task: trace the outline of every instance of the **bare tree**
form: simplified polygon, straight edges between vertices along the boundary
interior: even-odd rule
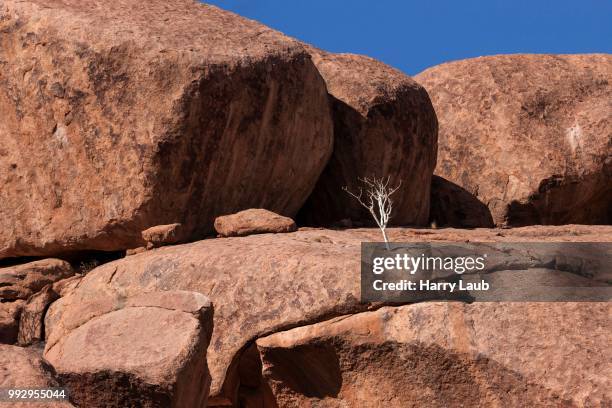
[[[391,216],[393,208],[393,203],[391,197],[401,186],[401,182],[395,187],[390,187],[390,177],[379,179],[375,177],[369,178],[358,178],[363,185],[359,188],[359,193],[352,193],[347,186],[343,187],[344,190],[358,201],[362,206],[368,210],[374,219],[381,231],[384,239],[387,250],[390,250],[386,233],[386,228]]]

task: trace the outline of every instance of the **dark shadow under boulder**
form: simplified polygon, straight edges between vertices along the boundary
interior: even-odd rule
[[[487,206],[463,188],[441,177],[434,175],[432,179],[431,194],[430,222],[438,227],[471,228],[480,228],[478,227],[490,228],[494,227],[492,215]]]

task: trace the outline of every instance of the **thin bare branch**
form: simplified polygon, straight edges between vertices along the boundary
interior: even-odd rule
[[[389,187],[391,182],[390,177],[380,179],[375,177],[370,178],[366,177],[357,179],[364,185],[359,188],[359,193],[355,194],[346,186],[342,189],[358,201],[362,206],[368,210],[381,230],[387,249],[389,249],[387,236],[385,230],[393,212],[393,203],[390,197],[401,187],[401,182],[395,187]],[[367,198],[363,198],[365,188]]]

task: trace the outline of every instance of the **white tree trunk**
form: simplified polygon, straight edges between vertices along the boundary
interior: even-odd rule
[[[386,229],[382,228],[381,227],[381,231],[384,239],[385,245],[387,250],[391,250],[390,249],[388,238],[386,233]]]

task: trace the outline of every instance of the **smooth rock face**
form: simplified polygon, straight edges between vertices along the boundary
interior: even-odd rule
[[[0,268],[0,300],[7,301],[18,299],[27,299],[33,294],[37,292],[47,285],[71,276],[76,273],[69,263],[63,260],[50,258],[10,267]]]
[[[424,303],[399,307],[385,307],[376,311],[341,317],[310,326],[301,327],[256,340],[263,363],[263,376],[280,407],[345,407],[349,406],[388,407],[541,406],[609,406],[612,402],[612,367],[605,363],[612,359],[611,343],[612,305],[605,303]]]
[[[159,290],[187,290],[199,292],[209,297],[215,304],[214,331],[208,353],[208,361],[212,378],[210,406],[236,402],[239,385],[239,362],[245,348],[255,339],[281,330],[317,322],[335,316],[362,311],[369,306],[360,303],[360,242],[377,240],[379,232],[373,229],[360,229],[343,231],[308,229],[289,234],[266,234],[235,238],[209,239],[190,244],[160,248],[100,266],[85,276],[77,288],[51,306],[46,317],[47,348],[51,350],[71,332],[94,316],[99,316],[120,307],[122,298]],[[419,242],[426,241],[524,242],[557,241],[612,242],[612,227],[565,226],[561,227],[530,227],[512,230],[479,229],[475,230],[456,230],[388,229],[390,240]]]
[[[59,387],[58,383],[53,377],[50,371],[43,361],[40,354],[40,350],[33,348],[25,348],[7,345],[0,345],[0,388],[12,388],[27,387],[36,388]],[[38,402],[21,402],[11,405],[4,401],[2,405],[9,406],[15,406],[21,408],[67,408],[74,406],[67,401]]]
[[[467,191],[459,186],[441,177],[434,175],[432,179],[431,193],[430,222],[438,227],[471,228],[489,228],[494,226],[493,220],[490,211],[487,206]]]
[[[94,314],[82,315],[80,325],[68,327],[65,336],[51,343],[47,343],[44,356],[54,368],[60,381],[72,390],[72,397],[79,406],[96,407],[121,407],[137,405],[151,407],[206,407],[210,381],[206,360],[206,351],[212,331],[212,307],[210,301],[199,293],[180,291],[168,291],[142,294],[134,297],[116,296],[113,306]]]
[[[313,60],[326,82],[333,111],[334,127],[334,150],[330,160],[305,206],[299,213],[298,223],[309,225],[331,225],[345,219],[368,223],[372,222],[370,214],[341,188],[345,186],[356,189],[360,177],[390,177],[391,185],[395,186],[401,182],[401,187],[394,195],[394,214],[390,224],[397,225],[425,225],[428,221],[431,176],[436,162],[438,124],[432,104],[425,89],[403,73],[369,57],[347,54],[333,54],[309,47]]]
[[[612,224],[612,122],[610,114],[612,107],[612,56],[603,54],[586,55],[511,55],[476,58],[444,64],[428,69],[414,78],[429,91],[440,125],[438,158],[436,174],[460,186],[489,207],[496,225],[565,224]]]
[[[226,237],[235,236],[243,236],[262,233],[281,233],[292,232],[297,229],[295,222],[290,218],[279,215],[264,209],[249,209],[233,214],[216,218],[214,226],[219,235]]]
[[[4,0],[0,6],[0,180],[0,257],[53,254],[81,250],[121,250],[145,245],[140,232],[158,224],[182,223],[187,240],[212,232],[214,217],[248,208],[263,207],[293,217],[312,190],[331,153],[334,139],[325,84],[301,44],[253,21],[192,0],[167,1],[106,0],[90,3],[77,0]]]

